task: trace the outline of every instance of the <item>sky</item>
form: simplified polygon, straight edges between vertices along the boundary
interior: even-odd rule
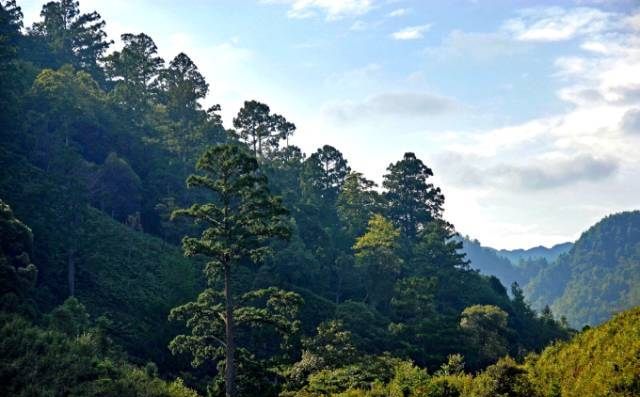
[[[80,0],[81,12],[98,11],[107,22],[106,29],[117,50],[121,33],[145,33],[153,38],[166,62],[182,51],[191,56],[211,86],[204,105],[220,104],[227,128],[245,100],[257,99],[295,123],[298,129],[292,142],[309,154],[326,143],[336,147],[345,155],[351,167],[380,184],[389,164],[401,159],[404,152],[412,151],[434,171],[433,181],[446,196],[445,216],[460,232],[495,248],[523,248],[572,241],[603,216],[625,210],[640,209],[640,0],[511,1],[501,0],[227,0]],[[39,18],[42,1],[18,0],[28,25]]]

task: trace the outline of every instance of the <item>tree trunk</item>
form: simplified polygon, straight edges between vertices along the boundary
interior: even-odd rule
[[[225,330],[226,334],[225,369],[225,391],[226,397],[236,397],[236,376],[235,353],[236,348],[235,343],[235,326],[233,316],[233,300],[230,282],[230,267],[227,259],[225,259],[224,270],[224,289],[225,301],[226,319]]]

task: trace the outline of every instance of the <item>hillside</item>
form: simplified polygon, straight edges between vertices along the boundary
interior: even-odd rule
[[[428,373],[409,362],[384,362],[382,371],[372,362],[368,370],[378,370],[374,382],[364,380],[354,381],[345,374],[359,375],[356,368],[347,367],[317,375],[313,387],[291,396],[300,397],[377,397],[381,396],[484,397],[506,396],[513,397],[582,397],[589,396],[634,397],[640,395],[640,306],[617,315],[609,321],[595,328],[584,331],[569,341],[557,343],[547,348],[539,355],[529,355],[522,365],[507,356],[481,372],[473,374],[465,373],[463,356],[452,356],[436,373]]]
[[[33,292],[42,312],[48,311],[60,304],[71,294],[84,303],[93,317],[107,315],[110,321],[110,335],[135,359],[144,362],[150,360],[164,366],[170,352],[165,347],[178,329],[175,324],[166,324],[166,318],[171,308],[194,297],[200,285],[200,266],[197,261],[186,259],[177,247],[116,221],[107,215],[64,193],[52,176],[35,167],[22,158],[0,149],[0,195],[11,207],[17,217],[32,229],[34,243],[31,258],[38,268],[38,288]],[[70,207],[75,210],[73,221],[65,209]]]
[[[507,287],[516,281],[520,286],[524,286],[544,268],[554,261],[560,255],[570,249],[573,243],[566,243],[555,245],[550,248],[540,246],[528,249],[502,250],[497,250],[493,248],[484,246],[477,240],[464,237],[460,239],[463,245],[461,252],[465,253],[469,261],[472,268],[479,270],[482,274],[495,276]]]
[[[490,371],[505,355],[520,360],[556,341],[568,339],[574,332],[547,311],[533,311],[518,285],[506,292],[511,280],[524,283],[547,262],[511,264],[493,251],[476,250],[498,264],[483,274],[471,268],[445,211],[445,192],[434,183],[434,171],[413,152],[405,152],[385,168],[381,188],[357,171],[338,148],[325,144],[307,153],[291,143],[297,126],[264,103],[246,98],[229,127],[223,124],[220,105],[202,108],[211,88],[222,82],[208,82],[195,63],[184,51],[165,61],[152,38],[143,33],[122,35],[114,52],[99,13],[85,13],[77,1],[63,0],[44,3],[39,20],[26,27],[18,4],[10,0],[0,2],[0,95],[0,288],[0,395],[48,395],[135,396],[155,385],[149,396],[186,395],[275,397],[324,391],[388,381],[397,365],[420,366],[419,371],[459,376],[463,360],[469,372]]]
[[[640,394],[640,306],[615,316],[610,320],[595,328],[584,331],[569,341],[557,343],[546,349],[539,357],[535,357],[529,364],[530,377],[535,385],[546,395],[561,395],[565,397],[600,396],[636,396]]]
[[[569,251],[574,244],[570,242],[556,244],[550,247],[540,246],[534,247],[527,249],[515,249],[511,250],[501,249],[497,251],[498,255],[509,259],[512,263],[517,264],[522,261],[526,261],[538,259],[544,259],[550,263],[556,260],[560,255]]]
[[[595,325],[605,321],[617,312],[640,304],[640,211],[632,211],[608,216],[582,234],[579,239],[568,253],[559,257],[557,261],[540,272],[525,288],[526,295],[533,303],[534,307],[540,307],[549,303],[554,312],[566,316],[570,324],[576,327],[580,327],[586,324]]]

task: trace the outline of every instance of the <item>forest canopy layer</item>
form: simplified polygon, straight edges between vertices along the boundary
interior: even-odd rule
[[[307,155],[288,140],[297,130],[295,124],[263,103],[247,99],[230,126],[223,126],[219,104],[204,110],[201,104],[211,87],[187,53],[163,61],[152,38],[143,33],[122,35],[123,48],[113,52],[99,13],[81,13],[77,0],[52,1],[43,6],[39,22],[23,27],[22,11],[13,0],[0,2],[0,356],[0,390],[4,395],[105,396],[181,396],[478,395],[550,396],[558,390],[582,390],[551,369],[539,375],[554,378],[554,390],[537,382],[536,352],[576,334],[564,321],[557,321],[548,307],[538,313],[529,306],[517,282],[507,288],[494,276],[484,276],[470,267],[455,229],[444,217],[445,193],[433,183],[434,171],[411,151],[388,166],[380,187],[355,170],[337,148],[326,145]],[[638,374],[620,357],[625,382],[610,389],[622,397],[638,391]],[[552,353],[543,353],[538,362],[553,362]],[[637,343],[637,333],[619,343]],[[635,311],[621,318],[636,321]]]

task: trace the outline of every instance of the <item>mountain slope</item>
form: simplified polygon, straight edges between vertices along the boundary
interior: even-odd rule
[[[17,217],[25,222],[33,231],[33,262],[38,266],[38,279],[35,294],[41,310],[47,311],[60,304],[69,296],[71,291],[87,308],[94,318],[104,314],[111,320],[110,331],[120,345],[134,358],[153,361],[163,366],[171,356],[166,346],[178,329],[176,323],[167,323],[168,312],[174,306],[193,298],[200,287],[200,267],[197,262],[185,258],[177,247],[114,220],[99,210],[89,207],[79,194],[68,195],[64,190],[64,184],[22,158],[0,149],[0,197],[10,205]]]
[[[510,286],[513,282],[517,282],[523,285],[526,281],[521,268],[518,267],[505,257],[499,256],[497,250],[489,247],[485,247],[477,240],[473,240],[467,237],[462,238],[463,247],[461,251],[466,254],[467,259],[471,262],[470,266],[475,269],[479,270],[483,274],[496,276],[504,286]]]
[[[574,244],[570,242],[563,243],[557,244],[549,248],[543,246],[539,246],[527,249],[520,249],[508,250],[502,249],[497,251],[497,254],[502,257],[506,258],[514,264],[517,264],[521,261],[533,260],[542,258],[551,263],[557,259],[560,255],[569,251]]]
[[[519,285],[524,286],[544,268],[548,266],[552,262],[561,254],[571,249],[572,243],[566,243],[555,245],[550,248],[540,246],[528,249],[504,250],[497,250],[493,248],[482,246],[478,240],[473,240],[468,237],[461,238],[463,245],[462,251],[466,254],[471,263],[471,267],[476,269],[486,275],[493,275],[497,277],[505,287],[509,287],[513,282],[517,282]]]
[[[632,211],[608,216],[585,232],[575,244],[568,254],[560,256],[556,262],[541,271],[525,288],[526,295],[533,303],[535,308],[550,304],[555,313],[565,315],[572,326],[580,327],[586,324],[595,325],[604,321],[617,312],[640,304],[640,211]]]
[[[547,396],[560,395],[566,397],[593,396],[640,396],[640,306],[633,309],[617,315],[609,321],[593,329],[589,329],[567,342],[560,342],[546,349],[530,367],[530,377],[539,390],[545,391]]]

